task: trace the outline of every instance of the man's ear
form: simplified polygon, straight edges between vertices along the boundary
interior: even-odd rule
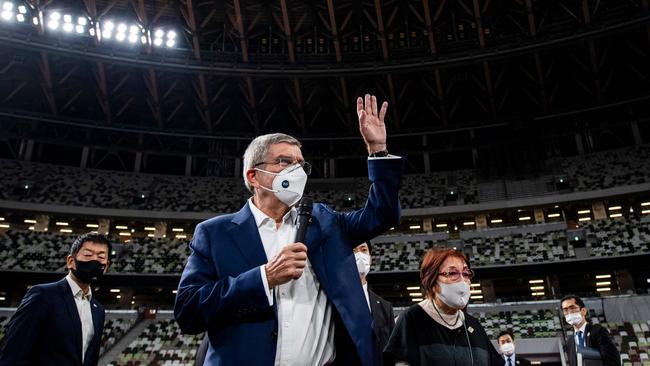
[[[256,170],[252,169],[249,169],[246,173],[246,178],[250,186],[254,188],[258,186],[260,184],[257,182],[256,175]]]
[[[70,269],[74,267],[75,266],[74,257],[72,255],[68,255],[66,258],[66,268]]]

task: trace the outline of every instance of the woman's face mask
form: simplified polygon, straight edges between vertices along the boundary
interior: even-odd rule
[[[440,292],[436,295],[440,300],[448,306],[455,309],[463,309],[468,303],[470,296],[470,286],[465,280],[461,280],[450,284],[438,282],[440,288]]]
[[[260,185],[260,188],[273,193],[283,203],[290,207],[296,204],[302,197],[307,179],[307,175],[300,164],[294,164],[277,173],[270,172],[256,167],[255,170],[275,176],[272,183],[272,188],[268,188]]]

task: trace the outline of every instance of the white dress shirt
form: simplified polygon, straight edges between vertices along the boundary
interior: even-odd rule
[[[366,283],[362,285],[366,300],[368,304],[370,311],[372,312],[370,301],[369,299],[368,286],[367,281]]]
[[[505,359],[504,365],[507,366],[516,366],[516,357],[514,352],[512,355],[508,356],[504,354],[504,361]],[[508,364],[508,359],[512,360],[511,361],[511,365]]]
[[[278,328],[278,336],[275,361],[274,366],[281,366],[323,365],[334,360],[335,356],[334,337],[334,324],[331,316],[332,309],[308,259],[306,266],[300,278],[275,287],[272,293],[269,289],[264,266],[260,266],[260,271],[269,302],[271,306],[275,300],[277,306]],[[251,198],[248,203],[257,225],[260,236],[268,261],[274,256],[285,246],[295,241],[297,211],[293,207],[283,218],[282,223],[278,228],[274,219],[270,218],[255,206]]]
[[[586,329],[587,322],[585,321],[583,325],[578,329],[575,329],[574,327],[574,339],[576,347],[576,350],[580,344],[579,341],[578,335],[578,331],[581,331],[584,343],[584,346],[586,346],[586,339],[587,335],[585,331]]]
[[[65,277],[71,289],[78,312],[81,324],[82,340],[82,363],[84,360],[86,351],[94,335],[94,326],[92,316],[90,300],[92,295],[92,291],[89,287],[87,295],[83,296],[83,291],[77,283],[72,279],[70,274]]]

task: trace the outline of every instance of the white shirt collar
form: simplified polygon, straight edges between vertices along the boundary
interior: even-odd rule
[[[73,297],[77,297],[82,298],[84,297],[83,291],[79,285],[72,279],[71,274],[72,273],[68,273],[68,274],[65,278],[67,281],[71,289],[73,296]],[[86,298],[90,301],[92,297],[92,290],[90,286],[87,293]]]
[[[248,204],[252,214],[253,214],[256,224],[258,228],[266,224],[270,221],[275,225],[275,220],[270,217],[263,212],[258,208],[255,205],[252,197],[248,199]],[[292,207],[283,217],[283,222],[285,223],[289,222],[294,223],[297,215],[297,211],[295,207]]]

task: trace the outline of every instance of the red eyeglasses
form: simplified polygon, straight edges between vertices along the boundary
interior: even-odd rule
[[[470,269],[467,268],[462,271],[460,271],[457,269],[452,267],[447,270],[448,271],[443,272],[439,272],[438,276],[442,276],[449,279],[453,281],[458,281],[462,274],[462,277],[471,280],[474,276],[474,272]]]

